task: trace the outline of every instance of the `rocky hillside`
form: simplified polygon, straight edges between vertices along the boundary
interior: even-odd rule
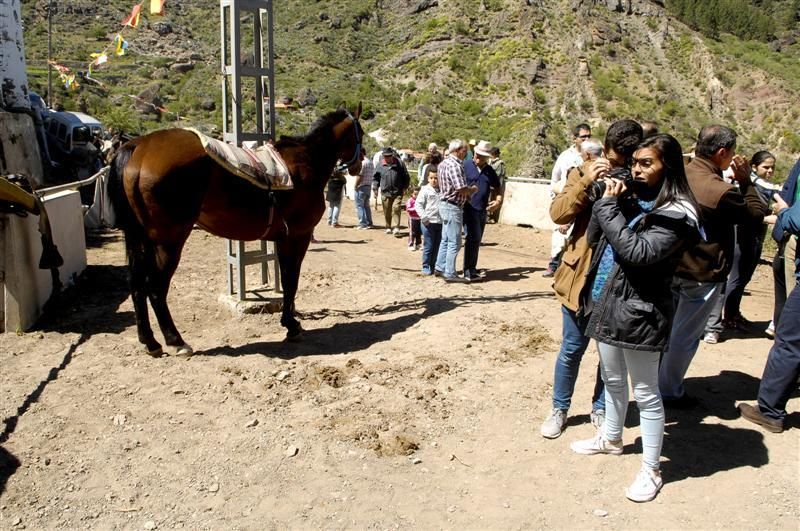
[[[499,144],[514,174],[541,176],[551,167],[554,155],[567,145],[570,125],[588,120],[600,135],[611,121],[621,117],[654,120],[689,146],[700,125],[711,122],[731,123],[740,133],[743,153],[765,148],[777,151],[781,171],[800,153],[798,127],[800,84],[800,31],[794,2],[768,2],[782,7],[775,25],[763,40],[746,40],[699,23],[697,7],[644,0],[281,0],[275,2],[276,97],[292,104],[291,109],[279,111],[278,134],[304,131],[314,118],[341,103],[365,102],[367,131],[380,133],[393,145],[420,149],[432,140],[442,144],[454,136],[484,138]],[[68,109],[84,108],[112,125],[140,132],[177,123],[209,129],[220,125],[219,8],[216,0],[169,1],[161,18],[144,14],[139,28],[125,30],[129,53],[112,59],[92,74],[104,87],[85,81],[78,91],[54,90],[54,99]],[[133,2],[97,2],[57,2],[59,10],[53,17],[53,60],[76,71],[85,71],[91,55],[110,44]],[[46,93],[47,0],[22,3],[31,86]]]

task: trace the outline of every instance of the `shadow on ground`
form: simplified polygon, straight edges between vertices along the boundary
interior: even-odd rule
[[[310,355],[329,355],[340,354],[367,349],[376,344],[389,340],[396,334],[403,332],[423,320],[446,312],[462,306],[500,302],[522,302],[551,296],[549,292],[528,292],[505,296],[472,296],[418,299],[377,306],[362,310],[327,309],[301,314],[302,319],[308,321],[316,321],[332,316],[340,316],[346,318],[349,322],[333,324],[329,327],[304,331],[302,342],[294,343],[283,341],[263,341],[246,344],[236,347],[224,346],[196,352],[194,356],[231,356],[260,355],[288,359]],[[392,318],[381,320],[369,319],[377,317],[389,316],[398,313],[403,313]]]

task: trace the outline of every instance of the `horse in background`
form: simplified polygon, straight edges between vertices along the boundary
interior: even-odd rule
[[[176,329],[167,304],[167,297],[171,279],[179,263],[183,247],[195,224],[214,235],[233,240],[268,240],[276,242],[283,294],[281,323],[287,330],[287,339],[298,339],[303,329],[295,316],[295,302],[301,266],[311,240],[313,230],[325,211],[324,188],[338,161],[344,161],[352,173],[360,172],[363,131],[359,122],[361,103],[353,114],[342,108],[319,118],[305,136],[283,137],[274,145],[288,167],[294,186],[291,190],[270,192],[230,173],[207,154],[196,134],[184,129],[168,129],[135,138],[121,147],[111,163],[109,188],[117,219],[116,225],[124,231],[132,297],[139,340],[151,356],[163,355],[162,345],[155,339],[150,323],[147,304],[149,300],[167,345],[176,348],[178,355],[190,355],[194,352]]]

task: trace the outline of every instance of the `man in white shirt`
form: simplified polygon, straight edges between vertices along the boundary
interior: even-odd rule
[[[581,166],[584,161],[581,155],[581,144],[591,137],[591,127],[584,122],[574,127],[572,133],[573,145],[559,155],[554,165],[551,176],[551,198],[555,196],[556,192],[562,188],[570,169]],[[551,247],[550,262],[543,274],[544,277],[553,277],[558,266],[566,243],[566,233],[569,226],[555,226],[551,239]]]

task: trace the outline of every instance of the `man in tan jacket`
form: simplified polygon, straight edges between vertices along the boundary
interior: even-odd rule
[[[573,224],[573,233],[554,277],[554,288],[556,297],[562,305],[562,345],[555,364],[553,391],[553,409],[540,428],[542,436],[548,438],[558,438],[564,429],[581,360],[590,340],[584,335],[586,320],[579,318],[580,296],[591,261],[591,253],[585,233],[589,223],[593,201],[599,197],[591,193],[597,181],[602,179],[613,168],[629,167],[628,161],[642,139],[642,127],[633,120],[620,120],[609,127],[604,143],[605,157],[592,161],[588,161],[580,168],[573,169],[569,174],[564,189],[555,196],[550,208],[550,216],[556,224]],[[604,388],[598,365],[591,417],[593,424],[599,428],[605,419],[605,405]]]

